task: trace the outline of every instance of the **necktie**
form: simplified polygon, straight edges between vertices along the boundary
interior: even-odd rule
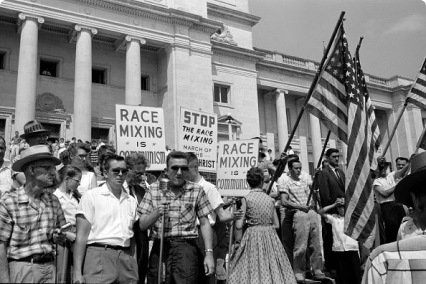
[[[337,169],[335,169],[335,172],[338,179],[340,180],[340,175]]]

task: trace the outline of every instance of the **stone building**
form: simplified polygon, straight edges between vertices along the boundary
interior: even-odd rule
[[[51,131],[51,139],[76,137],[85,141],[95,139],[114,141],[115,104],[129,104],[164,108],[166,125],[166,144],[176,149],[177,129],[180,106],[217,113],[219,118],[219,139],[228,139],[229,133],[235,140],[262,136],[266,148],[273,149],[273,155],[278,155],[283,149],[291,129],[314,77],[318,62],[276,52],[254,48],[252,41],[252,28],[262,19],[250,13],[247,0],[54,0],[4,0],[0,6],[0,133],[8,142],[15,129],[22,133],[24,124],[35,117]],[[412,82],[402,77],[382,78],[367,74],[367,81],[385,143]],[[319,156],[326,131],[315,117],[305,113],[291,145],[300,154],[303,164],[312,166]],[[408,106],[387,155],[389,159],[410,155],[423,128],[424,113],[416,107]],[[340,148],[345,154],[345,146],[333,136],[328,146]],[[233,116],[232,124],[227,123],[228,112]]]

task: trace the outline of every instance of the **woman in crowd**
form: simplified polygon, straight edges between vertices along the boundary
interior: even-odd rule
[[[71,229],[67,230],[66,235],[67,239],[63,246],[58,246],[58,266],[57,264],[58,279],[60,280],[66,281],[66,283],[71,283],[71,278],[70,274],[71,270],[70,267],[72,263],[72,244],[76,238],[75,232],[76,220],[75,215],[77,212],[79,200],[77,188],[80,184],[82,176],[82,171],[78,168],[70,165],[66,165],[57,172],[57,179],[58,187],[54,193],[58,197],[67,222],[72,225]],[[68,253],[64,253],[66,248]]]
[[[64,165],[69,164],[80,169],[82,173],[81,183],[78,188],[78,192],[82,195],[89,189],[97,187],[96,178],[93,168],[90,164],[88,160],[88,155],[90,151],[90,146],[82,143],[74,143],[69,146],[67,150],[61,154],[61,159]]]
[[[264,177],[263,171],[258,168],[251,168],[247,173],[247,182],[251,188],[250,192],[246,197],[242,199],[242,209],[246,217],[236,221],[236,228],[237,232],[243,229],[245,223],[247,227],[244,233],[239,247],[234,254],[231,260],[231,271],[228,283],[297,283],[288,258],[275,230],[279,227],[279,223],[274,204],[274,200],[267,195],[262,189]],[[236,242],[238,242],[241,234],[236,234]]]

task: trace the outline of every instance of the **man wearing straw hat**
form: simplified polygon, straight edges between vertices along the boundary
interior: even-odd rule
[[[419,235],[399,241],[380,246],[373,251],[370,256],[366,265],[362,283],[405,283],[425,283],[426,275],[426,190],[424,189],[426,182],[426,151],[413,157],[411,164],[411,174],[402,179],[396,186],[394,193],[396,201],[413,208],[413,216],[414,222],[418,229]]]
[[[47,146],[43,145],[38,145],[29,148],[21,153],[21,158],[12,165],[12,170],[25,173],[26,181],[25,185],[17,189],[5,193],[0,200],[0,283],[43,282],[55,282],[54,249],[54,242],[61,242],[64,238],[58,236],[58,229],[66,224],[59,200],[52,194],[43,190],[53,185],[55,178],[55,166],[60,164],[60,160],[52,156]]]

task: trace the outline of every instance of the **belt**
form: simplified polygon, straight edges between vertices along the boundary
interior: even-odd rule
[[[44,263],[52,262],[54,261],[54,257],[53,254],[37,254],[33,255],[19,259],[15,259],[9,258],[8,260],[9,262],[13,261],[20,262],[27,262],[43,264]]]
[[[86,246],[93,247],[98,247],[106,249],[109,248],[107,249],[118,250],[125,250],[130,248],[131,247],[127,247],[112,245],[97,243],[91,243],[93,244],[89,244]]]
[[[164,238],[164,241],[167,242],[173,243],[174,242],[183,242],[192,243],[197,241],[199,239],[197,238],[184,238],[173,237],[169,238]],[[160,242],[160,239],[155,239],[154,242]]]

